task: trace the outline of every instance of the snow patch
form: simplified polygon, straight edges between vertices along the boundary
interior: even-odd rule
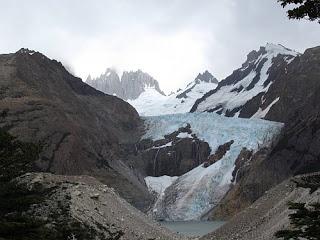
[[[170,142],[164,145],[159,146],[157,147],[153,146],[152,149],[159,149],[172,146],[172,142]]]
[[[178,134],[177,137],[178,138],[193,138],[192,135],[186,132],[182,132]]]
[[[279,101],[280,97],[279,97],[275,99],[269,106],[264,109],[260,108],[258,110],[251,118],[264,118],[267,114],[273,105],[277,103]]]
[[[213,83],[201,82],[197,83],[193,82],[195,85],[191,90],[186,93],[186,98],[182,97],[178,98],[179,94],[189,89],[189,87],[187,87],[183,90],[177,92],[168,96],[163,96],[153,88],[146,88],[144,92],[135,100],[129,100],[128,103],[132,105],[138,112],[142,116],[154,116],[170,114],[179,113],[184,113],[189,112],[197,99],[201,97],[206,93],[211,90],[216,88],[217,84]]]
[[[168,176],[164,175],[166,176],[156,177],[152,177],[150,176],[145,178],[145,181],[148,188],[150,192],[154,192],[161,196],[163,196],[166,188],[167,188],[179,177],[173,176],[175,177]]]

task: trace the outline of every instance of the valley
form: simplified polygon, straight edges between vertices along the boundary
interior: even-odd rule
[[[314,190],[311,194],[304,186],[310,186],[309,178],[310,174],[317,179],[319,168],[319,142],[318,91],[320,87],[320,47],[311,48],[301,54],[280,45],[268,44],[248,54],[245,63],[224,80],[218,81],[208,70],[199,75],[184,88],[167,96],[161,91],[159,83],[148,74],[141,71],[124,72],[121,78],[110,68],[98,78],[88,77],[87,81],[93,88],[68,72],[60,62],[53,60],[38,52],[22,49],[15,53],[0,55],[1,118],[0,123],[3,139],[17,148],[13,152],[5,153],[6,147],[2,145],[1,166],[1,176],[5,176],[1,201],[9,198],[18,201],[24,195],[31,196],[24,209],[6,207],[0,214],[3,226],[0,233],[10,235],[10,225],[16,230],[30,225],[39,234],[49,233],[57,239],[74,236],[78,239],[186,239],[190,236],[204,239],[275,239],[276,232],[289,226],[287,201],[299,200],[312,203],[319,200],[319,181],[312,182]],[[22,143],[39,145],[39,151],[31,155],[18,149]],[[20,160],[32,156],[25,169]],[[173,231],[186,234],[176,234],[167,229],[166,225]],[[22,157],[14,152],[21,152]]]

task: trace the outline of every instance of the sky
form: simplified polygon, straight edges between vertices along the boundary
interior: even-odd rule
[[[281,44],[297,51],[302,52],[307,48],[320,45],[320,24],[303,20],[299,21],[287,19],[285,10],[274,0],[89,0],[0,0],[0,53],[7,53],[14,52],[23,47],[38,51],[61,62],[75,75],[85,79],[89,75],[98,76],[109,67],[115,68],[119,73],[125,70],[135,70],[140,69],[148,73],[159,81],[161,88],[166,92],[177,89],[192,81],[198,73],[208,70],[220,80],[228,76],[245,61],[247,54],[252,50],[257,49],[268,42]]]

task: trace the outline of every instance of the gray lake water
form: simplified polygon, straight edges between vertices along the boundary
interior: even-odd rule
[[[161,222],[162,225],[167,228],[174,232],[187,236],[191,236],[193,237],[198,236],[202,236],[213,231],[217,229],[225,223],[224,221],[189,221],[185,222]]]

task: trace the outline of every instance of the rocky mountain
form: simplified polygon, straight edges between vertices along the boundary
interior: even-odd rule
[[[217,84],[219,83],[217,79],[209,72],[207,70],[203,73],[199,73],[197,77],[196,77],[194,81],[190,82],[184,90],[180,89],[177,92],[176,98],[181,99],[186,99],[189,97],[190,99],[191,92],[196,92],[200,94],[204,94],[206,90],[205,88],[201,89],[196,89],[201,85],[205,84],[209,84],[214,83],[212,84]]]
[[[318,47],[306,50],[304,54],[282,54],[278,52],[284,51],[285,53],[292,52],[282,47],[269,44],[266,48],[268,52],[258,57],[257,64],[267,54],[265,62],[274,63],[268,68],[261,63],[261,68],[265,70],[266,76],[258,81],[260,85],[253,85],[262,91],[256,95],[252,94],[253,98],[248,100],[240,110],[239,116],[243,116],[251,108],[253,113],[261,112],[265,114],[256,117],[262,117],[273,121],[284,122],[285,126],[279,138],[275,135],[271,140],[271,145],[267,147],[260,142],[255,150],[248,148],[246,144],[241,148],[233,159],[231,178],[232,186],[220,200],[216,199],[219,203],[201,217],[205,219],[215,219],[228,218],[249,206],[260,197],[269,189],[292,176],[302,173],[320,171],[319,156],[319,113],[319,98],[320,48]],[[185,209],[180,213],[176,204],[180,198],[175,195],[175,189],[179,189],[180,195],[185,190],[189,198],[183,198],[184,204],[177,204],[181,207],[185,206],[186,202],[192,200],[190,186],[185,189],[183,182],[190,178],[190,182],[197,181],[201,182],[201,178],[191,178],[200,166],[175,179],[163,179],[166,189],[162,196],[162,200],[158,202],[157,216],[169,219],[184,219],[189,212]],[[228,141],[213,147],[209,144],[212,151],[208,157],[209,162],[213,159],[213,166],[218,166],[215,161],[220,158],[212,155],[219,155],[219,148],[225,146]],[[155,126],[159,129],[166,120],[169,127],[180,122],[173,116],[169,116],[165,119],[160,120]],[[203,125],[205,121],[198,119],[199,123],[195,127],[191,126],[192,133],[198,127]],[[242,95],[242,91],[238,92],[240,96],[248,96],[251,90],[247,88],[252,82],[251,80],[245,90],[248,95]],[[163,152],[171,147],[164,141],[164,147],[159,151]],[[264,95],[264,101],[254,105],[256,99],[261,99]],[[249,55],[247,67],[254,62]],[[221,86],[211,92],[219,92],[224,87]],[[269,85],[263,88],[265,81],[270,81]],[[234,142],[230,148],[223,151],[232,151]],[[237,70],[233,73],[241,74],[242,70]],[[208,127],[209,131],[213,135],[213,128]],[[194,211],[190,216],[199,216]],[[184,117],[186,123],[189,117]],[[212,115],[212,122],[216,121]],[[230,112],[226,111],[227,115],[230,116]],[[158,178],[153,180],[158,183]],[[244,84],[242,77],[240,82]],[[253,117],[250,113],[247,117]],[[240,130],[236,133],[241,135]],[[220,173],[223,168],[219,167]],[[245,136],[242,140],[249,138]],[[261,52],[265,52],[262,47]],[[158,117],[153,117],[155,121]],[[230,104],[227,100],[226,104]]]
[[[319,153],[320,125],[319,115],[320,109],[319,101],[320,81],[320,46],[315,48],[307,49],[304,54],[298,56],[282,71],[278,72],[273,84],[265,95],[266,106],[273,102],[275,98],[279,100],[272,106],[264,118],[272,120],[285,122],[285,126],[278,142],[269,150],[262,150],[250,157],[245,157],[241,160],[242,164],[240,164],[237,182],[224,198],[221,204],[222,208],[214,209],[211,215],[212,218],[231,215],[248,206],[264,194],[270,188],[290,177],[299,174],[320,171]]]
[[[161,90],[157,81],[148,74],[143,72],[140,70],[127,72],[127,71],[123,72],[121,79],[115,70],[108,68],[105,73],[96,78],[93,78],[89,75],[86,81],[86,83],[90,85],[96,89],[110,95],[114,95],[125,100],[133,100],[138,98],[147,89],[151,88],[161,95],[166,96]]]
[[[195,101],[209,91],[216,88],[218,81],[210,72],[206,71],[203,73],[199,73],[197,77],[185,87],[167,96],[162,96],[159,92],[152,88],[148,89],[144,92],[136,99],[128,102],[137,109],[140,115],[145,116],[152,116],[168,114],[181,113],[189,112]]]
[[[61,63],[50,59],[40,53],[23,49],[15,53],[0,55],[0,110],[2,114],[0,120],[0,127],[5,129],[20,139],[31,142],[40,142],[43,147],[39,159],[36,164],[34,170],[66,175],[93,175],[106,184],[116,189],[125,198],[136,206],[142,208],[150,199],[147,189],[143,180],[138,178],[129,167],[124,164],[123,159],[127,159],[128,152],[123,152],[123,146],[134,149],[134,144],[139,140],[141,122],[137,112],[126,102],[116,97],[110,96],[96,90],[70,74],[66,70]]]
[[[259,234],[271,239],[273,232],[269,229],[279,229],[289,223],[278,219],[284,219],[288,211],[284,206],[284,202],[301,196],[304,201],[319,199],[318,191],[310,196],[286,182],[266,193],[269,189],[297,174],[320,171],[320,104],[320,47],[309,49],[303,54],[299,54],[282,46],[269,44],[258,51],[251,52],[243,66],[217,85],[216,79],[208,72],[201,74],[185,88],[169,96],[164,96],[152,86],[146,89],[132,104],[146,108],[145,115],[162,115],[166,113],[183,113],[161,116],[151,116],[140,118],[136,110],[123,100],[94,89],[69,73],[60,63],[37,52],[22,49],[16,53],[0,55],[0,142],[12,142],[9,148],[4,144],[0,145],[0,204],[0,227],[0,232],[22,227],[14,221],[21,218],[30,223],[28,216],[36,217],[36,222],[41,228],[30,225],[36,231],[61,239],[71,238],[76,231],[78,239],[158,239],[175,239],[180,238],[158,228],[156,223],[148,221],[142,213],[128,205],[121,197],[138,208],[145,210],[150,206],[150,215],[158,219],[175,220],[221,219],[236,216],[222,229],[202,239],[238,237],[244,239],[256,239]],[[119,91],[122,81],[134,88],[130,81],[139,78],[137,73],[120,80],[108,69],[105,77],[114,78],[112,87]],[[39,157],[31,164],[26,161],[35,157],[32,151],[39,152]],[[34,145],[17,141],[11,135],[16,136],[20,140],[34,143]],[[139,105],[133,103],[149,94]],[[14,211],[17,207],[17,202],[21,203],[20,212]],[[133,94],[139,91],[126,92],[122,87],[123,94]],[[2,225],[3,218],[11,225]],[[268,119],[242,119],[251,117]],[[25,195],[28,201],[20,202]],[[156,103],[154,93],[159,94]],[[187,113],[193,104],[192,113]],[[240,215],[235,215],[247,207]],[[8,177],[4,184],[3,177]],[[232,224],[235,228],[228,230]]]
[[[290,176],[301,173],[306,173],[320,170],[320,164],[319,159],[320,155],[319,148],[320,131],[319,119],[320,107],[319,102],[320,80],[320,46],[315,48],[307,49],[303,55],[297,57],[279,77],[280,81],[276,81],[277,85],[270,89],[267,96],[279,96],[279,101],[270,110],[266,117],[268,119],[285,122],[285,128],[279,141],[263,164],[261,164],[259,171],[263,168],[265,179],[271,182],[264,182],[265,187],[272,185],[275,182],[279,182]]]
[[[275,83],[279,77],[279,73],[285,71],[290,63],[300,54],[294,51],[280,45],[268,44],[266,46],[262,47],[257,51],[253,51],[248,54],[246,62],[242,64],[242,67],[236,70],[229,76],[218,84],[217,88],[205,94],[204,96],[197,100],[191,110],[191,112],[198,111],[204,111],[215,112],[230,117],[242,117],[249,118],[251,117],[264,118],[272,106],[278,102],[278,95],[269,99],[266,95],[268,91]]]
[[[116,71],[110,68],[108,68],[105,73],[100,75],[100,77],[96,78],[92,78],[90,74],[86,79],[86,83],[98,90],[110,95],[115,95],[121,98],[125,98],[124,93],[124,91],[122,87],[120,79]]]

